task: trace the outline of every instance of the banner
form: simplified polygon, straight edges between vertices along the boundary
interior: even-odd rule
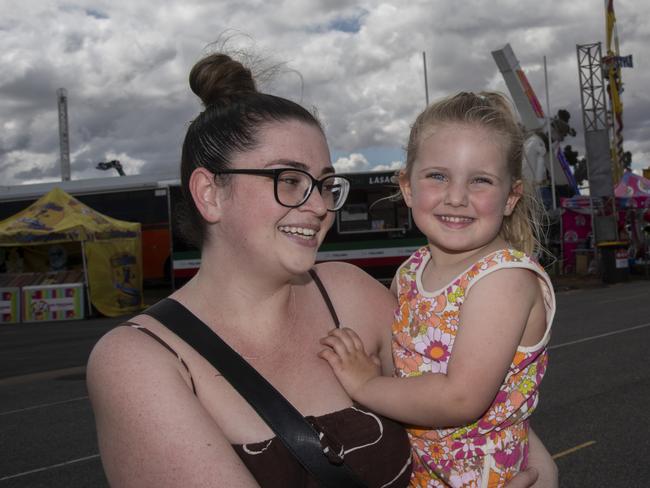
[[[141,250],[140,241],[136,239],[113,239],[109,241],[89,241],[84,244],[87,262],[88,278],[92,304],[103,314],[107,316],[118,316],[138,312],[143,308]]]

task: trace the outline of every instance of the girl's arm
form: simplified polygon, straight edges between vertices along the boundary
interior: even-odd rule
[[[362,341],[367,351],[377,355],[380,359],[382,364],[382,375],[392,376],[394,370],[391,349],[391,327],[397,303],[395,296],[381,283],[356,266],[346,263],[330,261],[316,265],[317,271],[332,301],[338,315],[343,324],[353,328]]]
[[[143,333],[129,327],[118,327],[107,334],[96,344],[90,356],[87,371],[88,390],[95,417],[100,451],[103,466],[110,485],[122,488],[147,486],[164,487],[234,486],[251,488],[259,486],[235,452],[215,421],[210,417],[189,388],[177,359],[155,341]]]
[[[536,278],[530,271],[523,269],[504,269],[486,276],[473,286],[461,309],[460,324],[446,374],[425,374],[416,377],[402,378],[381,377],[374,359],[365,354],[362,343],[352,330],[346,329],[331,332],[322,342],[327,348],[321,352],[321,357],[327,360],[349,395],[354,399],[381,414],[409,424],[431,427],[445,427],[470,423],[479,417],[488,408],[504,379],[521,339],[531,311],[540,294]]]

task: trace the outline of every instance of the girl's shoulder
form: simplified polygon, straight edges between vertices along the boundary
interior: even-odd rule
[[[511,248],[502,248],[489,253],[476,261],[465,273],[470,280],[503,268],[522,268],[529,269],[543,276],[547,276],[543,267],[531,256],[521,251]]]
[[[430,252],[428,246],[424,245],[416,250],[406,259],[401,263],[396,272],[396,278],[403,276],[409,276],[413,277],[417,271],[423,267],[427,263],[430,258]]]
[[[554,289],[550,278],[541,264],[533,257],[521,251],[510,248],[503,248],[490,253],[477,261],[461,278],[466,293],[480,281],[485,286],[490,287],[499,283],[517,284],[516,286],[537,290],[541,289],[542,294],[551,309],[555,309]],[[494,272],[506,270],[496,274]],[[487,281],[482,279],[490,277]]]

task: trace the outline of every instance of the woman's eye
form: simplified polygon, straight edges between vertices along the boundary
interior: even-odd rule
[[[297,178],[289,177],[282,177],[281,180],[282,183],[289,185],[297,185],[299,184],[299,180]]]

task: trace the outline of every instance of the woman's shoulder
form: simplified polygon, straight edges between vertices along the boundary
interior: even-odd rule
[[[139,316],[130,321],[122,323],[112,329],[102,336],[94,346],[89,357],[87,367],[87,380],[90,387],[97,385],[117,389],[135,387],[145,378],[151,379],[151,374],[161,377],[165,375],[175,375],[178,371],[178,359],[162,346],[161,342],[139,329],[141,327],[148,331],[153,331],[154,336],[159,337],[158,330],[163,327],[150,317]]]
[[[318,263],[315,267],[315,269],[319,277],[323,282],[329,293],[343,295],[352,293],[355,299],[385,299],[392,296],[388,288],[357,266],[343,262],[332,262]]]
[[[359,268],[351,264],[338,262],[330,262],[317,265],[316,270],[344,326],[368,330],[373,335],[384,327],[389,330],[395,308],[397,304],[395,297],[387,287]]]

